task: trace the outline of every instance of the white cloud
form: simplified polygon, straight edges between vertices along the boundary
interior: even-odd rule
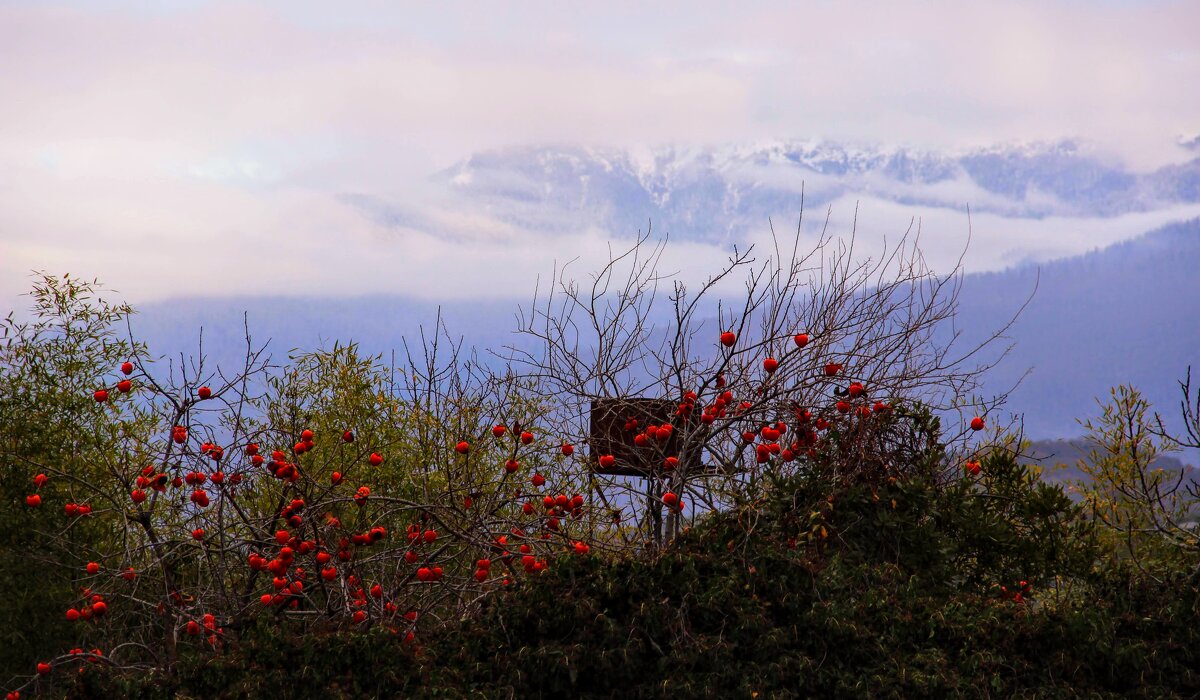
[[[995,271],[1018,264],[1042,262],[1102,248],[1140,235],[1173,222],[1200,217],[1200,204],[1174,206],[1155,211],[1131,213],[1107,218],[1075,218],[1051,216],[1040,218],[1010,218],[987,213],[972,213],[969,217],[965,209],[907,205],[872,197],[865,198],[843,197],[831,203],[833,231],[849,232],[857,209],[857,237],[867,252],[879,249],[885,241],[895,242],[913,220],[920,225],[922,250],[927,261],[935,271],[951,270],[965,249],[964,268],[971,272]]]
[[[1185,89],[1200,72],[1200,6],[1195,3],[1085,3],[1068,0],[1055,3],[834,3],[470,3],[464,4],[174,3],[147,10],[135,3],[11,3],[0,8],[0,298],[10,299],[25,288],[30,268],[99,276],[137,301],[179,294],[400,292],[425,296],[488,294],[527,289],[556,256],[600,254],[607,232],[574,228],[552,237],[501,223],[495,212],[468,210],[429,184],[427,174],[479,149],[526,143],[566,142],[624,147],[663,143],[747,142],[762,138],[822,136],[941,147],[1015,139],[1089,138],[1143,168],[1182,156],[1176,136],[1200,129],[1200,91]],[[1067,252],[1132,233],[1167,213],[1099,222],[1022,222],[1011,235],[1008,222],[976,218],[978,266]],[[423,223],[405,228],[374,220],[342,197],[349,192],[401,203]],[[870,227],[885,231],[907,223],[908,208],[863,200]],[[963,229],[958,215],[932,212],[925,228]],[[720,252],[696,245],[680,252],[687,265]],[[1080,233],[1050,238],[1046,233],[1056,224]]]

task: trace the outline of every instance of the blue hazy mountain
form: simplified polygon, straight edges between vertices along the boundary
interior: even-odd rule
[[[1008,334],[1016,347],[988,376],[987,391],[1004,393],[1029,372],[1010,396],[1009,409],[1024,414],[1027,433],[1038,438],[1068,437],[1081,432],[1074,419],[1097,412],[1095,397],[1105,397],[1113,384],[1134,383],[1165,411],[1178,406],[1177,384],[1190,364],[1200,371],[1200,234],[1200,220],[1168,226],[1138,238],[1085,255],[993,273],[967,275],[963,285],[957,322],[967,342],[1003,325],[1037,286],[1033,299]],[[179,299],[143,305],[133,324],[135,333],[163,353],[195,352],[202,326],[206,353],[223,364],[236,362],[244,353],[243,312],[256,341],[269,340],[277,358],[283,359],[291,348],[314,348],[352,339],[371,352],[403,351],[403,338],[416,339],[422,326],[428,334],[440,317],[454,340],[461,339],[466,347],[495,348],[514,341],[516,302],[492,301],[432,303],[388,295],[347,299],[288,299],[253,297],[218,299]]]
[[[1200,219],[1168,226],[1135,239],[1080,256],[1000,272],[968,275],[961,299],[958,323],[974,333],[995,325],[1037,286],[1036,294],[1008,335],[1018,343],[1013,353],[991,372],[989,387],[996,391],[1016,382],[1028,368],[1031,373],[1011,395],[1010,408],[1025,412],[1027,425],[1036,436],[1064,436],[1079,432],[1073,418],[1097,412],[1093,397],[1107,398],[1110,386],[1128,382],[1144,390],[1160,411],[1176,413],[1180,396],[1177,384],[1191,364],[1200,375],[1200,260]]]

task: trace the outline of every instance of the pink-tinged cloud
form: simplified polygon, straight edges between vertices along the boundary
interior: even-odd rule
[[[800,135],[943,147],[1079,135],[1143,168],[1180,157],[1176,136],[1200,129],[1200,92],[1189,87],[1200,72],[1200,4],[1068,3],[883,3],[846,9],[846,3],[487,3],[178,3],[146,10],[132,3],[10,3],[0,9],[0,298],[14,299],[32,268],[99,276],[137,300],[181,294],[394,292],[432,297],[505,293],[521,296],[557,257],[601,255],[613,233],[579,220],[556,235],[527,230],[445,192],[428,175],[478,150],[524,143],[580,143],[628,148],[642,144],[732,142]],[[345,199],[347,193],[377,198],[419,213],[420,226],[386,225]],[[982,245],[981,267],[1006,263],[1018,236]],[[688,265],[721,252],[698,244],[679,252]],[[947,223],[946,241],[957,240],[964,227]]]

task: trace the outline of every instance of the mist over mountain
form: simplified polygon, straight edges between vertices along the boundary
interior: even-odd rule
[[[1200,158],[1140,174],[1074,140],[1017,146],[1007,145],[948,154],[889,147],[855,147],[826,141],[785,141],[721,148],[620,150],[530,147],[478,154],[438,175],[467,200],[513,225],[536,228],[561,226],[585,213],[597,227],[614,231],[637,231],[649,221],[666,224],[671,234],[687,240],[722,240],[750,228],[762,228],[769,217],[795,217],[801,210],[801,195],[806,209],[824,213],[822,206],[844,197],[874,197],[897,203],[961,209],[968,203],[974,211],[1027,219],[1051,217],[1110,217],[1200,202]]]
[[[1074,237],[1076,249],[1095,248],[1086,254],[966,275],[955,325],[968,343],[1004,325],[1037,287],[1029,306],[1007,334],[1016,347],[987,377],[986,393],[1012,392],[1007,408],[1023,416],[1028,435],[1051,440],[1080,434],[1076,418],[1096,413],[1095,397],[1106,397],[1110,386],[1128,382],[1140,387],[1161,411],[1174,411],[1178,401],[1177,382],[1193,364],[1200,374],[1200,220],[1191,217],[1108,247],[1088,240],[1089,226],[1137,212],[1162,213],[1166,221],[1200,204],[1200,158],[1146,173],[1134,172],[1074,141],[938,154],[895,148],[857,148],[826,142],[781,142],[725,148],[610,151],[582,148],[530,148],[482,153],[435,176],[459,195],[463,207],[527,230],[590,225],[628,237],[652,221],[656,232],[670,231],[671,241],[721,247],[740,242],[740,232],[765,229],[770,218],[799,213],[802,188],[807,211],[844,197],[870,196],[879,201],[958,211],[969,201],[973,212],[993,212],[1002,223],[1050,220],[1047,237]],[[440,316],[451,339],[484,353],[514,341],[520,291],[510,288],[488,298],[437,302],[393,295],[295,298],[248,296],[217,298],[190,297],[140,304],[133,331],[166,356],[197,352],[201,326],[209,360],[230,367],[244,355],[243,314],[257,343],[270,339],[272,352],[281,360],[292,348],[311,349],[354,340],[368,353],[404,353],[403,339],[431,333]],[[421,216],[366,197],[353,200],[372,216],[399,223]],[[1029,239],[1010,244],[1019,253]]]

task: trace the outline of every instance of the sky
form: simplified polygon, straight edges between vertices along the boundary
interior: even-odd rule
[[[553,143],[619,148],[752,142],[780,138],[818,138],[940,149],[1072,138],[1081,138],[1134,169],[1147,170],[1190,157],[1178,143],[1200,131],[1200,3],[1194,2],[659,2],[469,2],[243,3],[178,0],[163,2],[0,2],[0,301],[17,306],[33,269],[98,278],[136,303],[179,296],[401,294],[426,297],[527,296],[535,279],[565,255],[598,261],[612,242],[635,234],[579,226],[558,236],[523,230],[445,195],[429,175],[486,149]],[[1052,220],[978,239],[980,268],[993,267],[1041,239]],[[348,192],[420,208],[428,225],[419,230],[388,227],[346,202]],[[1062,240],[1060,255],[1142,232],[1153,221],[1097,222],[1097,234]],[[860,214],[888,231],[903,230],[915,211],[880,202]],[[673,252],[680,267],[703,266],[723,258],[727,250],[683,242]],[[952,229],[959,240],[966,217],[942,212],[925,220],[925,230]],[[446,231],[471,231],[468,243]]]

